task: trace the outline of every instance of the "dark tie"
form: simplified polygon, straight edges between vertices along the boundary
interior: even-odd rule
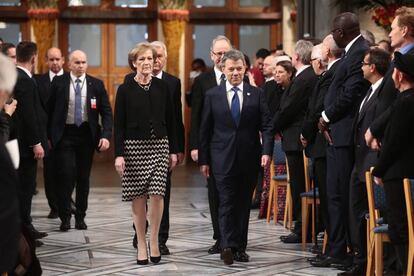
[[[223,72],[220,77],[220,86],[224,84],[222,83],[225,83],[226,79],[225,75]]]
[[[76,79],[75,81],[76,85],[75,90],[75,107],[74,120],[75,124],[79,127],[82,123],[82,101],[81,88],[80,84],[81,80],[80,79]]]
[[[240,103],[239,99],[238,94],[237,92],[239,91],[238,87],[234,87],[230,89],[233,91],[234,91],[234,95],[232,99],[231,106],[231,110],[232,116],[237,127],[239,125],[240,117]]]
[[[369,98],[372,92],[373,91],[372,86],[371,86],[362,102],[360,106],[360,114],[364,108],[364,107],[368,101]]]

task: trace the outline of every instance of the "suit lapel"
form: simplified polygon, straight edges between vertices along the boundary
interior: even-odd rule
[[[88,118],[91,118],[90,114],[91,102],[92,97],[94,97],[93,88],[93,86],[91,80],[87,74],[86,77],[86,81],[87,87],[86,85],[87,92],[86,106]]]
[[[364,105],[359,113],[358,119],[358,123],[361,121],[369,107],[372,105],[379,92],[383,87],[384,85],[384,81],[382,81],[381,85],[376,89],[368,100]]]
[[[241,114],[239,125],[239,127],[242,122],[244,117],[248,115],[244,115],[246,110],[246,106],[249,104],[250,98],[251,93],[250,88],[246,83],[243,83],[243,101],[242,105]]]
[[[226,115],[227,120],[230,120],[235,129],[236,128],[237,128],[236,124],[234,121],[228,101],[227,96],[226,86],[224,85],[220,85],[219,88],[219,101],[221,105],[222,103],[222,108],[225,112],[225,117]]]

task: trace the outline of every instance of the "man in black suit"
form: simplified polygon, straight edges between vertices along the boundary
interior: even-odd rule
[[[305,185],[303,155],[303,148],[300,139],[300,135],[303,122],[308,103],[308,100],[313,90],[317,80],[315,73],[310,65],[311,53],[313,46],[310,41],[299,40],[296,44],[292,60],[292,64],[297,70],[296,74],[290,85],[283,94],[279,108],[273,118],[273,124],[275,133],[281,133],[282,139],[282,149],[285,151],[289,170],[290,181],[290,185],[292,193],[293,212],[296,222],[291,234],[286,236],[281,236],[281,240],[285,243],[300,243],[302,239],[301,206],[300,194],[305,191]]]
[[[219,85],[225,81],[225,76],[221,70],[220,62],[223,54],[232,48],[229,39],[224,36],[217,36],[212,42],[210,50],[210,56],[214,64],[213,70],[202,74],[195,79],[192,88],[192,101],[191,120],[190,143],[191,156],[192,160],[196,162],[198,161],[199,136],[199,131],[204,100],[204,96],[207,90]],[[216,254],[221,252],[220,245],[220,235],[218,215],[218,196],[213,176],[207,179],[209,205],[213,228],[213,239],[217,241],[208,251],[209,254]]]
[[[37,46],[34,42],[23,41],[16,46],[18,78],[14,91],[14,96],[18,103],[18,107],[13,115],[12,122],[19,145],[20,163],[18,170],[19,182],[19,186],[18,190],[20,205],[20,216],[22,224],[28,229],[34,239],[40,239],[48,234],[36,230],[32,224],[31,211],[32,199],[36,184],[37,165],[37,161],[42,159],[47,151],[46,120],[46,111],[40,100],[37,85],[31,74],[34,70],[37,58]]]
[[[385,51],[378,48],[368,50],[365,56],[361,67],[363,72],[364,78],[370,82],[371,86],[368,90],[359,108],[359,112],[356,115],[354,121],[353,137],[355,157],[354,165],[352,170],[350,184],[350,235],[352,246],[354,253],[353,267],[348,271],[340,275],[346,275],[365,274],[367,253],[366,242],[366,223],[365,214],[368,213],[368,204],[365,177],[365,172],[375,165],[379,153],[368,148],[365,142],[364,135],[371,123],[375,118],[375,113],[378,100],[378,95],[381,94],[384,88],[384,76],[388,69],[390,62],[390,54]]]
[[[17,194],[18,180],[16,171],[13,165],[8,152],[2,140],[0,143],[0,177],[1,181],[0,186],[0,244],[0,272],[10,272],[15,266],[18,254],[18,243],[20,234],[19,211],[18,195]],[[0,110],[1,112],[9,98],[17,79],[17,73],[15,69],[15,65],[4,55],[0,53]],[[1,127],[3,128],[2,122],[0,122]]]
[[[54,47],[49,49],[46,54],[46,62],[48,66],[49,70],[47,73],[40,75],[35,75],[34,77],[37,83],[39,88],[40,98],[44,106],[48,106],[48,102],[50,97],[50,86],[52,81],[55,76],[63,75],[64,71],[63,72],[64,57],[63,57],[60,49]],[[44,184],[45,192],[48,202],[50,209],[48,216],[48,218],[58,218],[58,207],[56,191],[57,179],[55,174],[56,172],[54,152],[51,148],[48,154],[43,160],[44,169],[43,167]]]
[[[58,167],[57,175],[61,185],[58,190],[58,206],[59,216],[62,222],[60,226],[60,231],[67,231],[71,228],[70,221],[71,216],[70,201],[74,183],[76,183],[76,200],[75,229],[88,229],[84,220],[88,204],[89,180],[93,158],[94,150],[103,151],[109,149],[112,132],[112,111],[103,82],[91,76],[86,74],[87,66],[87,58],[85,53],[79,50],[74,50],[69,57],[69,66],[70,72],[54,78],[51,85],[51,94],[49,102],[50,110],[48,124],[48,136],[55,151]],[[99,114],[102,121],[102,127],[99,123]]]
[[[233,260],[244,262],[249,261],[249,257],[246,253],[250,208],[250,204],[260,165],[264,168],[270,161],[273,144],[268,108],[264,97],[260,90],[251,86],[243,81],[246,65],[243,54],[236,50],[231,50],[224,54],[222,61],[223,67],[227,80],[224,84],[206,91],[200,127],[199,150],[199,163],[202,174],[207,178],[214,177],[219,196],[219,220],[222,254],[225,265],[233,264]],[[263,150],[260,143],[260,132],[262,133]]]
[[[301,142],[305,149],[305,153],[307,157],[312,158],[314,171],[314,181],[319,190],[320,209],[319,214],[320,224],[323,230],[326,230],[329,224],[328,215],[327,197],[326,190],[326,149],[327,143],[324,137],[318,130],[317,126],[321,112],[323,111],[323,102],[327,91],[331,83],[340,57],[342,53],[342,49],[337,46],[332,37],[332,35],[328,35],[322,43],[313,47],[311,58],[311,64],[315,73],[319,78],[310,97],[308,105],[308,109],[303,124],[301,136]]]
[[[342,13],[334,18],[332,33],[334,39],[338,46],[345,49],[345,56],[340,60],[333,79],[324,100],[324,109],[319,120],[318,127],[320,131],[330,136],[331,144],[327,149],[327,185],[329,220],[328,234],[330,250],[327,258],[310,262],[314,266],[324,267],[335,266],[349,266],[350,264],[346,257],[349,232],[347,220],[349,212],[349,182],[353,164],[353,149],[352,145],[353,137],[352,124],[360,103],[368,88],[368,82],[364,80],[361,68],[361,63],[366,51],[370,47],[360,33],[358,17],[352,13]]]

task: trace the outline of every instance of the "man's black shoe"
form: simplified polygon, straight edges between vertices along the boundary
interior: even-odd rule
[[[58,212],[55,210],[51,210],[48,215],[47,218],[51,219],[55,219],[58,218]]]
[[[345,265],[345,261],[343,260],[331,257],[327,257],[321,260],[315,261],[311,261],[310,264],[315,267],[328,267],[341,265],[343,266]]]
[[[165,245],[167,244],[161,243],[159,245],[159,250],[162,256],[163,255],[170,255],[170,252],[167,246]]]
[[[307,261],[310,262],[319,261],[324,259],[328,256],[324,254],[322,255],[319,254],[314,257],[311,257],[307,258]]]
[[[41,246],[45,244],[43,242],[39,240],[35,240],[35,247],[41,247]]]
[[[79,230],[86,230],[87,228],[87,226],[83,218],[78,218],[80,219],[76,219],[75,224],[75,228]]]
[[[249,262],[249,256],[246,252],[242,251],[236,251],[234,254],[234,260],[240,262]]]
[[[41,232],[33,228],[32,230],[31,228],[30,234],[31,236],[34,240],[41,239],[44,237],[48,236],[49,235],[45,232]]]
[[[135,249],[137,248],[137,242],[138,244],[137,239],[137,234],[135,233],[134,235],[132,244]]]
[[[284,243],[301,243],[302,241],[301,235],[300,237],[299,235],[295,233],[291,233],[290,235],[286,236],[282,239],[283,236],[281,236],[281,241]]]
[[[221,252],[221,249],[218,241],[216,241],[216,242],[212,247],[208,249],[208,254],[217,254]]]
[[[225,248],[221,253],[221,257],[225,265],[229,265],[233,264],[233,253],[231,248]]]
[[[361,265],[358,264],[351,266],[348,270],[337,274],[337,276],[341,276],[345,275],[354,276],[365,275],[366,273],[366,265]]]
[[[71,227],[70,222],[70,220],[64,220],[63,222],[62,220],[60,227],[60,231],[64,231],[64,232],[68,231]]]

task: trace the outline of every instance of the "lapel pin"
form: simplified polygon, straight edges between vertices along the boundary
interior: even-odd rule
[[[252,93],[247,93],[247,96],[250,96],[251,94]]]

